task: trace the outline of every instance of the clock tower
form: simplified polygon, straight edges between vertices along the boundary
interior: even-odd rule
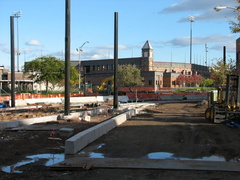
[[[147,40],[143,47],[142,48],[142,70],[145,71],[151,71],[155,70],[152,68],[154,68],[154,64],[153,49],[149,41]]]

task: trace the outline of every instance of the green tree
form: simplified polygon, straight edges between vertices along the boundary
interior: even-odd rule
[[[214,85],[217,87],[221,86],[225,86],[226,84],[226,78],[227,74],[234,74],[235,72],[235,64],[231,58],[225,65],[222,59],[219,59],[216,64],[211,67],[210,66],[210,71],[211,79],[215,80],[214,81]]]
[[[213,86],[214,82],[214,80],[210,78],[207,78],[203,80],[201,84],[202,85],[205,87],[209,87]]]
[[[23,71],[25,75],[28,75],[28,78],[33,79],[35,83],[41,82],[45,82],[46,84],[46,92],[48,92],[49,83],[53,84],[54,85],[61,82],[63,79],[64,81],[65,73],[65,63],[55,57],[49,56],[44,56],[35,59],[29,62],[25,63]],[[71,67],[70,70],[70,75],[71,79],[73,84],[77,82],[76,81],[78,74],[77,70],[73,67]]]
[[[135,65],[131,65],[130,64],[126,65],[120,65],[118,68],[118,80],[119,86],[126,87],[128,87],[131,92],[132,90],[132,88],[138,86],[143,86],[144,84],[142,76],[141,78],[141,73],[140,69],[138,69]]]

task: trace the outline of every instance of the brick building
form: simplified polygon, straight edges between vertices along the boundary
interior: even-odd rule
[[[25,75],[21,72],[15,72],[15,85],[16,91],[31,90],[33,90],[33,80],[28,79],[27,76],[23,76]],[[11,71],[9,69],[5,69],[5,67],[4,66],[0,66],[0,89],[2,93],[5,92],[9,93],[11,88]]]
[[[142,48],[142,57],[126,58],[119,58],[118,61],[119,65],[130,64],[134,65],[141,70],[141,76],[144,77],[145,83],[144,88],[138,87],[138,90],[153,91],[158,91],[165,88],[175,88],[179,86],[176,83],[176,78],[181,74],[189,75],[190,76],[193,74],[199,74],[204,77],[209,77],[208,67],[200,65],[187,63],[166,62],[154,61],[154,51],[149,41],[147,41]],[[90,82],[93,86],[101,85],[100,84],[102,80],[109,77],[113,75],[113,71],[114,59],[104,59],[100,60],[87,60],[81,61],[80,66],[79,65],[79,61],[71,61],[72,65],[74,65],[78,68],[84,69],[85,73],[82,70],[81,74],[86,74],[86,81],[89,85]]]

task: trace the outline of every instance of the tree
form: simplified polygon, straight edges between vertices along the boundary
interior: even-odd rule
[[[239,33],[240,31],[240,16],[239,9],[240,11],[240,6],[238,6],[234,12],[235,12],[237,18],[237,22],[233,21],[229,21],[230,27],[231,32],[234,33]]]
[[[186,76],[182,74],[181,74],[177,77],[176,82],[176,84],[180,86],[184,86],[182,85],[186,82],[185,78],[186,80]]]
[[[103,80],[102,81],[98,89],[101,90],[102,90],[106,91],[107,89],[109,95],[112,89],[113,89],[114,83],[114,76],[109,76],[111,77],[106,78]]]
[[[182,87],[184,83],[185,84],[189,86],[193,85],[194,83],[195,87],[197,83],[199,85],[203,80],[202,76],[200,75],[195,74],[191,76],[181,74],[177,77],[176,82],[176,84],[180,86],[182,85]]]
[[[48,92],[49,83],[53,84],[54,85],[58,83],[64,79],[65,75],[65,66],[64,61],[59,60],[55,57],[49,56],[44,56],[34,59],[33,61],[27,62],[25,63],[23,71],[30,79],[35,80],[33,81],[37,83],[40,82],[45,82],[46,84],[46,92]],[[70,67],[70,75],[71,79],[70,82],[75,83],[78,76],[77,70],[73,70],[75,69],[74,67]]]
[[[237,18],[237,22],[233,21],[229,21],[231,31],[233,32],[231,33],[239,33],[240,31],[240,11],[239,13],[240,9],[240,5],[239,7],[238,5],[234,11],[234,13],[235,13]],[[238,0],[237,1],[237,3],[240,3],[240,1]]]
[[[143,86],[144,84],[143,79],[140,74],[140,70],[134,65],[133,65],[127,64],[129,65],[119,65],[118,68],[118,82],[119,86],[126,87],[128,87],[131,92],[132,90],[132,88],[136,86]],[[109,90],[109,88],[113,89],[114,83],[114,76],[113,76],[103,79],[99,88],[99,90]]]
[[[128,65],[120,65],[118,68],[118,80],[119,86],[126,87],[128,87],[131,92],[132,90],[132,88],[136,86],[143,86],[144,84],[142,76],[141,78],[141,73],[139,69],[134,65],[126,64]]]
[[[210,87],[214,84],[214,80],[209,78],[207,78],[203,80],[201,84],[205,87]]]
[[[107,86],[110,85],[112,87],[114,84],[114,76],[109,76],[111,77],[106,78],[103,80],[102,81],[99,87],[99,90],[107,90]]]
[[[219,59],[216,64],[211,67],[210,66],[210,71],[211,79],[215,80],[214,81],[214,85],[217,87],[221,86],[225,86],[226,84],[226,78],[227,74],[235,74],[235,64],[231,58],[225,65],[222,59]]]
[[[240,32],[240,21],[238,22],[230,21],[229,24],[230,24],[230,28],[232,33],[236,33]]]
[[[192,82],[190,82],[196,84],[194,85],[198,84],[198,85],[202,83],[203,79],[203,77],[199,74],[193,74],[191,78]]]

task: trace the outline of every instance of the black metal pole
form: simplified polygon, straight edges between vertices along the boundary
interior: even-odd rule
[[[114,109],[118,109],[118,14],[116,11],[114,14],[114,105],[113,103]]]
[[[63,114],[68,115],[69,115],[70,111],[70,0],[66,0],[66,4],[65,25],[65,113]]]
[[[86,96],[86,67],[84,67],[84,96]]]
[[[15,54],[14,50],[15,52],[14,43],[14,16],[10,16],[10,38],[11,43],[10,47],[11,51],[11,107],[15,107]]]
[[[192,22],[190,19],[190,65],[192,62]]]
[[[224,68],[226,64],[226,46],[224,46],[223,49],[223,58]]]

